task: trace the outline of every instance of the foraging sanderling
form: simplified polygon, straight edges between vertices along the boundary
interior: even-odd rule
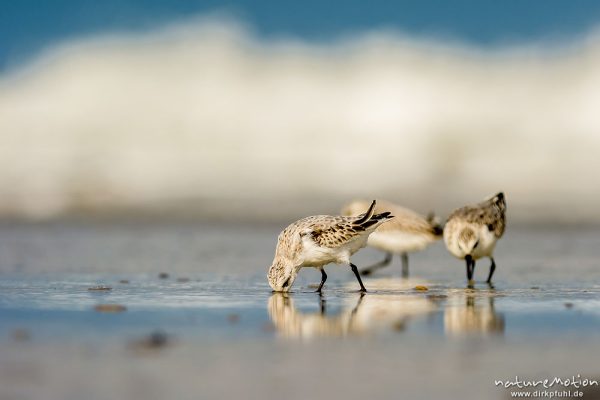
[[[307,217],[293,223],[283,230],[279,236],[274,259],[268,273],[268,281],[273,290],[287,292],[293,284],[299,270],[303,267],[312,267],[320,269],[322,277],[317,292],[320,292],[327,278],[323,267],[330,263],[344,264],[350,266],[358,281],[362,291],[366,291],[355,265],[350,262],[350,256],[366,245],[368,236],[379,226],[393,217],[389,212],[375,214],[375,199],[365,213],[354,217],[342,216],[331,216],[323,215]]]
[[[435,220],[434,216],[425,217],[411,210],[383,200],[379,200],[375,212],[389,211],[395,216],[394,220],[380,226],[368,237],[368,246],[387,252],[385,259],[361,271],[361,275],[368,275],[380,268],[387,266],[391,261],[394,253],[402,256],[402,277],[408,277],[408,253],[419,251],[442,237],[443,229]],[[361,200],[356,200],[342,208],[342,215],[354,215],[365,208],[368,202]]]
[[[466,268],[469,285],[473,285],[473,274],[476,260],[483,257],[490,257],[491,263],[487,283],[491,283],[491,279],[496,267],[493,253],[497,240],[502,237],[505,229],[506,219],[505,215],[506,203],[504,194],[501,192],[476,205],[466,206],[455,210],[449,217],[446,223],[443,234],[447,250],[456,257],[466,261]]]

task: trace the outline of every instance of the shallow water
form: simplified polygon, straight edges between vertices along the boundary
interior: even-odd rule
[[[348,267],[328,266],[329,279],[321,297],[312,291],[321,274],[313,270],[302,271],[290,295],[272,294],[266,282],[266,268],[272,257],[279,226],[240,226],[169,223],[70,223],[42,224],[0,224],[0,398],[215,398],[313,398],[339,396],[349,398],[447,397],[476,398],[509,398],[510,391],[493,385],[496,379],[578,376],[600,379],[600,230],[589,228],[513,228],[499,244],[494,288],[478,281],[474,289],[466,288],[464,265],[447,254],[441,242],[411,258],[411,279],[400,279],[400,259],[364,283],[369,292],[362,296]],[[366,249],[354,258],[359,267],[380,259],[382,254]],[[124,312],[98,312],[93,308],[100,304],[118,304],[127,307]],[[487,275],[488,261],[483,261],[476,266],[476,279],[483,280]],[[600,390],[587,388],[586,398],[593,398]],[[106,292],[87,290],[100,285],[112,288]],[[161,280],[160,272],[170,275]]]

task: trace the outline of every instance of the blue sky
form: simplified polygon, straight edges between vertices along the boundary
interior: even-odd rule
[[[589,0],[546,0],[542,1],[508,0],[457,0],[453,1],[439,0],[424,1],[420,0],[397,1],[385,0],[314,0],[292,1],[258,0],[170,0],[47,0],[0,0],[0,70],[25,61],[47,46],[71,38],[103,32],[120,31],[141,31],[204,14],[218,12],[229,13],[250,24],[260,35],[294,37],[310,40],[326,40],[359,31],[389,28],[420,37],[460,41],[481,46],[535,41],[552,37],[563,39],[585,34],[595,27],[600,20],[600,2]]]

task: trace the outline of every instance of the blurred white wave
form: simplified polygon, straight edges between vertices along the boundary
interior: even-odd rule
[[[0,216],[49,217],[77,212],[144,211],[189,212],[212,218],[287,218],[307,212],[336,212],[342,202],[354,197],[385,197],[424,212],[434,209],[441,214],[502,189],[507,195],[511,219],[523,221],[600,222],[598,174],[600,163],[600,35],[593,33],[573,44],[546,42],[514,48],[476,49],[457,44],[418,40],[390,32],[370,32],[325,43],[264,39],[237,22],[212,17],[143,34],[113,34],[76,40],[50,49],[33,62],[0,76]]]

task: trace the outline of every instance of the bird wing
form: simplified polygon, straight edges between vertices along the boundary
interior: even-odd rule
[[[308,217],[305,221],[307,222],[306,230],[303,230],[303,234],[307,234],[319,245],[324,247],[335,248],[340,247],[364,234],[366,230],[383,222],[393,217],[388,212],[377,214],[373,214],[371,209],[370,211],[357,217],[327,216]]]
[[[323,247],[335,248],[340,247],[363,234],[365,229],[357,225],[353,225],[349,218],[341,217],[327,217],[327,219],[320,218],[319,220],[314,222],[307,231],[313,241]]]

